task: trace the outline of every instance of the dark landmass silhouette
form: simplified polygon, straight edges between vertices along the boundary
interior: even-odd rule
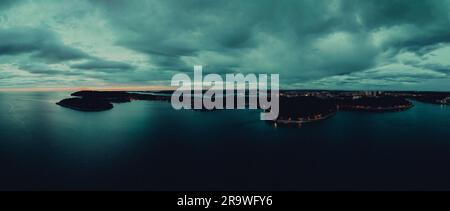
[[[290,124],[291,123],[303,123],[320,121],[331,117],[339,111],[389,112],[393,112],[404,111],[414,106],[410,100],[442,105],[446,105],[450,104],[450,93],[446,92],[384,91],[371,92],[363,91],[337,91],[315,90],[282,90],[280,93],[280,109],[278,119],[269,122]],[[137,100],[156,101],[170,102],[173,91],[138,91],[134,92],[116,91],[81,91],[70,94],[73,98],[64,99],[56,104],[68,108],[81,111],[103,111],[112,109],[114,103],[125,103]],[[199,109],[192,109],[196,111],[213,111],[217,109],[210,109],[203,108]],[[248,94],[246,91],[246,108],[248,108]],[[191,94],[191,103],[197,97]],[[221,96],[225,103],[227,99],[227,96]],[[238,101],[235,95],[235,103]],[[213,96],[212,99],[218,98]]]
[[[60,106],[72,109],[82,111],[92,112],[97,111],[102,111],[109,110],[113,108],[113,104],[110,102],[102,99],[84,98],[70,98],[62,100],[56,104],[60,105]]]
[[[339,99],[335,102],[338,106],[339,110],[362,111],[379,112],[400,111],[408,109],[413,106],[412,102],[411,102],[406,99],[401,97],[382,96],[380,97],[362,97],[354,99]]]
[[[98,100],[102,100],[107,101],[113,103],[120,103],[131,102],[130,95],[129,93],[122,91],[94,91],[80,91],[78,92],[72,93],[71,96],[78,97],[85,99]]]
[[[64,99],[57,103],[59,105],[68,108],[81,111],[102,111],[109,110],[113,108],[113,103],[125,103],[130,102],[133,100],[163,101],[169,101],[171,96],[164,96],[148,94],[131,93],[122,91],[80,91],[70,94],[75,98]]]
[[[425,95],[420,95],[413,98],[412,99],[422,102],[426,103],[439,104],[450,105],[450,95],[445,93],[429,93]]]
[[[297,97],[280,97],[280,109],[278,118],[274,122],[283,124],[312,122],[322,120],[330,117],[334,115],[337,111],[337,106],[334,100],[328,99],[322,99],[317,97],[307,96],[299,96]]]

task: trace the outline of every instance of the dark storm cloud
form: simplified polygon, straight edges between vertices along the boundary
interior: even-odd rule
[[[125,63],[113,61],[108,61],[99,59],[95,59],[93,60],[77,64],[71,65],[71,68],[89,70],[91,70],[103,72],[115,72],[128,71],[133,69],[134,68],[132,65]]]
[[[450,65],[438,64],[425,64],[421,65],[418,65],[423,68],[432,70],[443,73],[449,75],[450,75]]]
[[[404,24],[411,24],[419,26],[426,26],[435,21],[444,21],[448,16],[448,1],[422,1],[400,0],[363,0],[365,1],[357,0],[342,0],[343,8],[352,14],[360,15],[361,20],[365,27],[369,29],[372,29],[380,27],[387,27]]]
[[[79,76],[84,74],[81,72],[77,72],[66,70],[59,70],[52,68],[45,66],[47,65],[41,64],[21,64],[17,66],[22,70],[33,74],[49,75],[53,75],[72,76]]]
[[[258,1],[258,3],[243,1],[133,1],[127,2],[119,1],[105,1],[102,5],[109,16],[112,26],[124,33],[119,38],[119,44],[147,54],[152,58],[156,57],[165,56],[164,63],[174,63],[180,66],[180,57],[197,57],[197,61],[212,67],[225,65],[215,64],[222,61],[213,61],[206,58],[198,58],[201,52],[211,52],[233,57],[230,61],[230,67],[238,66],[243,69],[253,71],[260,71],[283,72],[291,75],[318,76],[361,70],[371,66],[376,52],[362,33],[347,33],[344,38],[348,45],[343,47],[343,52],[336,52],[318,49],[311,44],[319,38],[323,38],[335,32],[340,32],[340,28],[346,30],[350,29],[354,30],[355,21],[353,17],[340,10],[338,3],[326,1]],[[271,62],[271,66],[264,67],[257,64]],[[191,64],[185,64],[185,68],[177,67],[183,69],[192,69]]]
[[[363,1],[353,0],[343,0],[343,4],[350,14],[354,14],[358,16],[365,32],[369,32],[374,30],[385,29],[396,27],[405,27],[395,32],[392,37],[402,37],[401,39],[395,38],[387,42],[388,47],[405,48],[415,51],[420,51],[424,48],[440,43],[448,43],[450,40],[450,27],[448,27],[450,23],[449,14],[450,5],[448,0],[428,1],[392,0]]]
[[[6,9],[15,4],[21,2],[21,0],[4,0],[0,1],[0,11],[4,9]]]
[[[48,63],[64,63],[83,78],[85,72],[91,72],[106,82],[127,82],[161,80],[169,80],[172,75],[178,72],[192,72],[193,65],[202,64],[206,73],[280,73],[281,84],[317,83],[325,86],[332,78],[334,84],[351,84],[390,85],[395,86],[395,81],[412,83],[422,80],[430,80],[448,73],[448,64],[443,60],[428,61],[431,53],[450,47],[450,0],[256,0],[252,1],[234,0],[128,0],[82,0],[75,4],[68,2],[56,11],[64,11],[62,15],[50,16],[33,28],[7,28],[0,30],[0,56],[30,54],[32,60],[44,59]],[[60,33],[84,21],[88,23],[70,33]],[[0,8],[11,8],[12,1],[1,1]],[[58,36],[68,36],[69,43],[74,46],[65,45]],[[43,1],[42,6],[60,4],[53,1]],[[445,58],[445,50],[438,58]],[[59,27],[46,27],[56,23]],[[56,34],[53,29],[60,30]]]
[[[71,60],[76,60],[91,57],[80,50],[64,45],[57,36],[48,30],[31,28],[12,28],[14,29],[0,30],[0,56],[15,55],[28,53],[32,54],[33,57],[43,59],[49,62],[54,63]]]
[[[13,78],[16,76],[10,75],[0,75],[0,80]]]
[[[56,62],[72,60],[77,60],[87,58],[89,58],[89,55],[85,53],[80,50],[65,46],[59,43],[55,43],[44,46],[42,46],[35,55],[36,57],[48,60],[50,62]]]
[[[430,50],[433,45],[450,42],[450,33],[448,9],[448,1],[415,1],[401,0],[363,1],[352,0],[318,1],[305,0],[301,1],[260,1],[256,4],[251,1],[202,1],[198,0],[176,1],[164,1],[94,1],[105,9],[113,26],[122,32],[119,44],[147,54],[163,67],[177,69],[191,69],[192,64],[180,61],[182,57],[194,57],[198,63],[205,64],[210,67],[227,67],[227,65],[200,56],[202,52],[211,52],[233,57],[229,62],[230,72],[234,66],[242,70],[275,72],[305,80],[355,72],[365,70],[377,66],[377,57],[390,50],[393,57],[403,49],[422,55]],[[381,43],[374,43],[374,35],[380,31]]]
[[[381,80],[395,81],[400,80],[415,78],[424,80],[425,79],[435,79],[439,77],[435,75],[432,75],[423,73],[419,73],[412,75],[411,74],[407,75],[398,73],[394,73],[396,74],[380,75],[371,76],[370,79]]]

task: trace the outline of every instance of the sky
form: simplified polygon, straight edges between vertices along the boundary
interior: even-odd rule
[[[450,0],[238,0],[33,0],[1,0],[0,5],[0,89],[40,88],[103,87],[163,86],[170,85],[170,79],[177,73],[192,74],[194,65],[203,65],[204,73],[226,74],[231,73],[279,74],[281,89],[319,89],[422,90],[450,91]]]

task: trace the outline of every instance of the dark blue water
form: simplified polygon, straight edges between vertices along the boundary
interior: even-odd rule
[[[450,107],[418,103],[410,110],[404,112],[375,114],[352,112],[341,112],[332,118],[322,122],[301,127],[277,128],[259,120],[259,111],[222,111],[212,112],[174,111],[169,103],[138,101],[122,104],[116,104],[113,110],[95,113],[79,112],[57,106],[55,102],[67,97],[70,93],[53,93],[49,92],[19,93],[0,93],[0,189],[89,190],[94,189],[111,190],[333,190],[386,189],[405,190],[450,189]]]

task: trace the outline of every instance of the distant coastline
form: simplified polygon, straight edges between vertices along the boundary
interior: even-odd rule
[[[98,99],[93,100],[89,99],[81,98],[70,98],[62,100],[60,102],[56,103],[57,105],[71,109],[80,111],[91,112],[95,112],[109,110],[113,108],[113,104],[107,101],[102,100]]]
[[[365,91],[327,91],[321,90],[315,91],[293,90],[282,90],[280,93],[280,114],[277,120],[270,121],[276,124],[301,124],[322,121],[331,118],[339,111],[380,112],[399,112],[407,110],[415,106],[411,100],[434,104],[450,105],[450,93],[446,92],[408,92],[390,91],[386,92],[378,91],[369,92]],[[113,109],[115,103],[126,103],[138,100],[170,102],[172,91],[168,90],[166,91],[136,91],[132,92],[122,91],[80,91],[72,93],[70,98],[64,99],[55,104],[63,107],[79,111],[90,112],[99,112]],[[201,111],[208,111],[202,107]]]
[[[135,100],[163,101],[167,101],[170,100],[170,96],[166,96],[149,94],[131,93],[123,91],[79,91],[71,94],[72,98],[64,99],[55,104],[71,109],[81,111],[92,111],[90,112],[98,111],[96,112],[103,111],[113,109],[115,103],[126,103]]]

